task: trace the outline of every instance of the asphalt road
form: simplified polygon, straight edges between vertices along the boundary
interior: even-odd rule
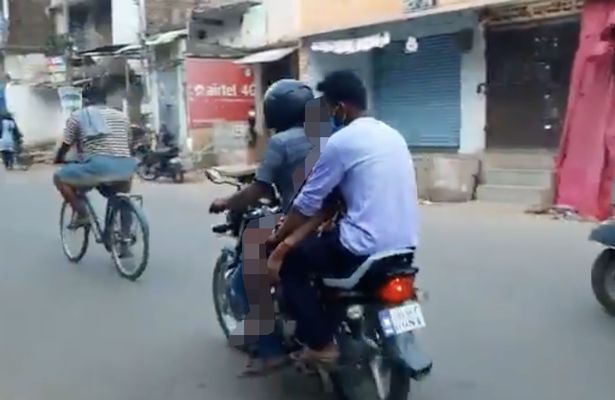
[[[58,232],[59,198],[51,187],[49,168],[22,173],[0,174],[0,399],[5,400],[87,400],[314,399],[321,398],[314,383],[289,371],[268,380],[243,380],[235,377],[244,359],[226,347],[215,321],[210,291],[212,265],[222,242],[209,233],[209,227],[220,218],[207,215],[206,206],[221,189],[204,183],[139,185],[136,189],[145,195],[145,211],[151,224],[152,260],[141,281],[133,283],[120,279],[103,249],[94,245],[78,267],[67,262],[61,251]],[[418,263],[422,267],[420,283],[431,294],[424,309],[429,326],[419,335],[426,349],[435,359],[434,373],[429,379],[414,386],[414,400],[548,400],[612,400],[615,393],[615,322],[596,305],[589,288],[589,268],[600,248],[585,240],[591,225],[526,216],[513,209],[475,204],[451,206],[434,205],[422,207],[423,231]]]

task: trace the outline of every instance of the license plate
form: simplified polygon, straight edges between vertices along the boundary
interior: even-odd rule
[[[420,304],[416,302],[410,302],[398,307],[383,310],[379,312],[379,320],[385,336],[388,337],[424,328],[426,325]]]

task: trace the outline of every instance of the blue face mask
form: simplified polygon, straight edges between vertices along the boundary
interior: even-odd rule
[[[334,133],[344,127],[343,126],[343,125],[338,122],[334,117],[331,117],[332,133]]]

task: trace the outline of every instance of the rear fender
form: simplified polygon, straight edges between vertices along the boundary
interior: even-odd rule
[[[608,222],[600,225],[593,229],[590,234],[589,240],[596,242],[608,247],[615,248],[615,224],[612,222]]]
[[[407,332],[399,335],[394,336],[384,339],[384,349],[386,357],[398,363],[407,369],[412,379],[419,380],[425,377],[431,372],[433,361],[426,353],[422,351],[417,343],[415,335],[411,332]]]

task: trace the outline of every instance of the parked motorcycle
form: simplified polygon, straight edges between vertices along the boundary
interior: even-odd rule
[[[339,399],[352,400],[406,400],[410,392],[410,379],[420,380],[429,374],[432,368],[432,360],[420,350],[413,332],[426,326],[419,301],[421,291],[414,284],[418,269],[413,264],[414,249],[403,249],[398,251],[373,255],[358,270],[357,283],[334,280],[314,281],[319,290],[324,308],[338,323],[335,339],[340,351],[340,359],[337,367],[331,370],[317,370],[320,381],[326,391],[334,393]],[[277,202],[264,201],[243,213],[227,212],[226,223],[212,227],[213,233],[229,236],[236,240],[235,246],[225,246],[216,262],[213,279],[213,294],[216,313],[220,325],[226,337],[246,315],[245,304],[239,294],[243,289],[243,279],[240,272],[241,254],[241,236],[249,221],[280,212]],[[283,302],[277,296],[277,287],[271,287],[276,311],[276,325],[289,352],[298,348],[293,325],[286,314]],[[234,185],[238,190],[254,175],[236,176],[225,175],[213,168],[206,171],[207,178],[214,183]]]
[[[171,147],[166,149],[154,150],[144,144],[136,146],[135,155],[138,160],[137,173],[141,178],[147,181],[153,181],[161,177],[169,177],[176,183],[183,183],[186,169],[179,157],[179,148],[175,147]]]
[[[608,221],[593,229],[589,239],[606,247],[594,262],[591,274],[591,282],[593,291],[595,296],[598,301],[610,315],[615,316],[615,221]]]

